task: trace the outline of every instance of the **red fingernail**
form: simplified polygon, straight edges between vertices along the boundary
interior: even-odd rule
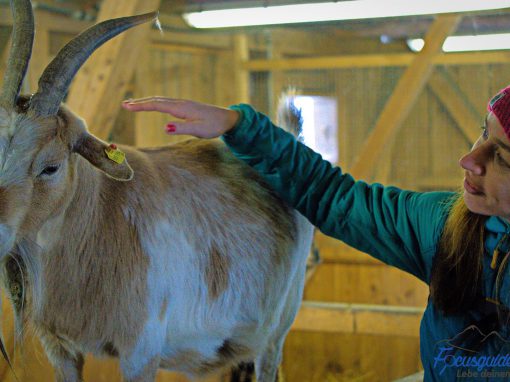
[[[112,143],[111,145],[110,143],[110,148],[114,149],[115,151],[117,148],[117,146],[116,145]]]
[[[176,131],[176,126],[173,124],[167,124],[166,127],[166,132],[171,133]]]

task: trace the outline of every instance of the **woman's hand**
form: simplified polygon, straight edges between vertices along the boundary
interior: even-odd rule
[[[220,136],[234,128],[239,118],[239,113],[233,110],[196,102],[188,100],[174,99],[162,97],[150,97],[141,99],[127,100],[122,103],[122,107],[127,110],[136,112],[141,111],[157,111],[171,115],[183,121],[170,121],[166,126],[166,132],[170,134],[186,134],[201,138],[215,138]]]

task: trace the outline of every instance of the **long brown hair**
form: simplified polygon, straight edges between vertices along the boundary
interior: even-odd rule
[[[486,217],[469,211],[464,202],[462,194],[458,194],[450,209],[434,260],[432,270],[430,286],[430,295],[435,306],[447,315],[459,314],[472,307],[481,296],[482,288],[482,263],[484,248],[484,232]]]

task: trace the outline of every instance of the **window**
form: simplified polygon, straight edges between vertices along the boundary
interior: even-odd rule
[[[337,163],[338,159],[338,146],[337,131],[338,127],[337,110],[337,100],[331,97],[315,96],[306,96],[300,95],[294,97],[294,103],[297,108],[301,110],[303,121],[303,135],[305,144],[323,156],[323,158],[333,163]]]

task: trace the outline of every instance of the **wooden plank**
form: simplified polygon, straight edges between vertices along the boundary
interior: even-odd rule
[[[239,102],[236,98],[235,90],[233,86],[230,86],[232,80],[231,75],[232,77],[230,66],[233,60],[233,55],[231,51],[221,52],[215,57],[216,61],[214,72],[215,86],[214,84],[215,99],[215,103],[219,105],[227,105]]]
[[[348,32],[341,31],[337,34],[343,34],[343,36],[335,34],[320,34],[321,38],[317,38],[317,32],[315,29],[301,30],[295,28],[279,27],[271,30],[269,44],[276,47],[282,56],[289,55],[319,55],[325,52],[332,52],[341,53],[342,49],[346,49],[345,45],[349,45],[348,41],[351,41],[357,37]],[[264,45],[267,39],[259,39],[258,49],[265,50],[271,49],[271,46]],[[274,56],[273,59],[279,59],[282,57]]]
[[[310,331],[336,333],[365,334],[390,336],[419,337],[419,326],[425,308],[417,307],[399,307],[379,305],[334,303],[324,303],[304,301],[291,329],[295,331]]]
[[[243,67],[242,63],[248,60],[249,56],[249,53],[247,37],[245,34],[239,34],[234,37],[234,81],[236,92],[236,97],[239,103],[249,103],[249,72]]]
[[[366,264],[381,265],[383,263],[367,254],[356,249],[336,239],[325,235],[320,232],[317,232],[314,239],[322,260],[326,262],[336,262],[354,264],[358,263],[361,264]]]
[[[0,77],[3,81],[3,79],[5,72],[10,51],[12,40],[10,36],[6,42],[6,43],[2,52],[0,52]]]
[[[426,35],[424,48],[418,55],[402,76],[365,143],[351,169],[352,175],[357,178],[366,179],[371,176],[379,157],[385,146],[397,132],[410,111],[429,77],[433,68],[433,59],[440,51],[443,43],[446,38],[455,28],[460,20],[458,15],[439,15]]]
[[[338,333],[291,331],[286,339],[283,360],[283,368],[285,373],[286,381],[293,382],[297,381],[316,382],[367,382],[392,381],[397,378],[417,372],[421,367],[419,352],[419,338],[413,337],[362,335]]]
[[[162,33],[158,31],[151,31],[150,36],[152,42],[158,44],[166,44],[183,45],[193,47],[199,47],[220,50],[230,50],[232,47],[232,39],[230,35],[214,33],[189,33],[177,31],[165,32]]]
[[[329,309],[306,306],[306,303],[304,303],[297,315],[291,329],[293,330],[314,331],[341,333],[355,333],[355,323],[353,313],[346,308],[340,309]]]
[[[61,32],[73,34],[77,34],[92,25],[92,22],[77,20],[64,15],[57,14],[36,8],[35,14],[36,13],[35,19],[36,25],[41,24],[51,32]],[[2,16],[0,19],[0,26],[12,26],[12,18],[11,11],[9,6],[0,6],[0,13]]]
[[[181,45],[177,44],[165,43],[156,42],[149,45],[152,49],[161,51],[170,52],[180,52],[206,55],[211,54],[217,54],[218,52],[217,50],[212,48],[206,47],[201,47]]]
[[[51,32],[56,32],[72,34],[77,34],[93,25],[93,23],[89,21],[78,20],[64,15],[60,15],[53,12],[37,9],[35,17],[36,26],[39,24]]]
[[[381,266],[384,264],[382,262],[374,258],[369,255],[359,251],[344,244],[340,245],[334,246],[319,247],[321,261],[325,263],[338,264],[361,264],[377,266]]]
[[[420,371],[420,372],[415,373],[399,379],[392,382],[423,382],[424,378],[424,371]]]
[[[155,59],[156,52],[149,52],[149,48],[145,47],[140,53],[138,64],[135,71],[135,79],[136,83],[134,97],[141,98],[156,94],[153,88],[162,82],[158,78],[159,73],[154,69],[156,65]],[[148,147],[155,146],[157,141],[156,137],[158,133],[157,129],[163,130],[164,126],[160,126],[159,119],[161,118],[155,113],[135,113],[134,117],[135,121],[135,146],[142,147]]]
[[[306,286],[304,294],[304,300],[321,301],[340,301],[347,303],[375,304],[401,306],[425,306],[429,292],[427,285],[415,277],[396,268],[385,265],[379,265],[360,263],[332,263],[324,260],[316,270],[314,276]]]
[[[451,190],[451,191],[460,189],[462,185],[462,176],[459,170],[459,177],[448,176],[450,177],[437,177],[439,176],[431,177],[424,177],[419,179],[416,184],[418,189],[423,191],[442,190]]]
[[[32,55],[25,80],[23,92],[31,94],[36,92],[38,88],[38,81],[45,68],[49,63],[51,58],[50,53],[50,32],[47,26],[47,23],[43,23],[35,22],[35,37]],[[34,16],[35,20],[39,20],[40,16],[42,12],[36,10]]]
[[[0,295],[1,300],[1,305],[2,323],[1,328],[4,345],[12,363],[14,360],[14,356],[13,352],[14,346],[14,319],[13,310],[10,302],[7,296],[3,290]],[[0,380],[5,381],[7,375],[11,372],[9,366],[2,356],[0,364]]]
[[[433,61],[437,65],[465,65],[488,64],[506,64],[510,63],[510,51],[496,51],[494,52],[476,52],[454,53],[446,53],[439,56]]]
[[[103,139],[107,139],[120,107],[119,107],[132,77],[139,58],[139,52],[148,38],[150,23],[136,27],[123,33],[107,43],[92,56],[77,75],[71,88],[67,102],[72,109],[86,120],[92,133]],[[158,9],[160,0],[128,0],[120,2],[113,0],[105,0],[102,5],[98,18],[99,21],[121,16],[138,14]]]
[[[246,61],[243,64],[244,69],[251,71],[293,70],[337,69],[350,68],[360,68],[390,66],[407,66],[412,62],[416,55],[412,53],[402,53],[400,54],[371,54],[331,56],[308,58],[278,59],[263,59]]]
[[[252,60],[244,62],[243,66],[246,70],[253,71],[294,70],[335,69],[406,66],[410,65],[416,57],[417,53],[392,53],[390,54],[367,54],[300,58],[278,59],[266,59]],[[496,52],[481,52],[447,53],[441,54],[433,58],[433,65],[467,65],[504,63],[510,63],[510,52],[504,51],[498,51]]]
[[[483,118],[483,117],[476,112],[476,109],[453,81],[450,81],[443,71],[438,71],[429,79],[428,87],[442,104],[454,120],[468,142],[472,144],[477,140],[480,135],[480,129],[478,128]]]

